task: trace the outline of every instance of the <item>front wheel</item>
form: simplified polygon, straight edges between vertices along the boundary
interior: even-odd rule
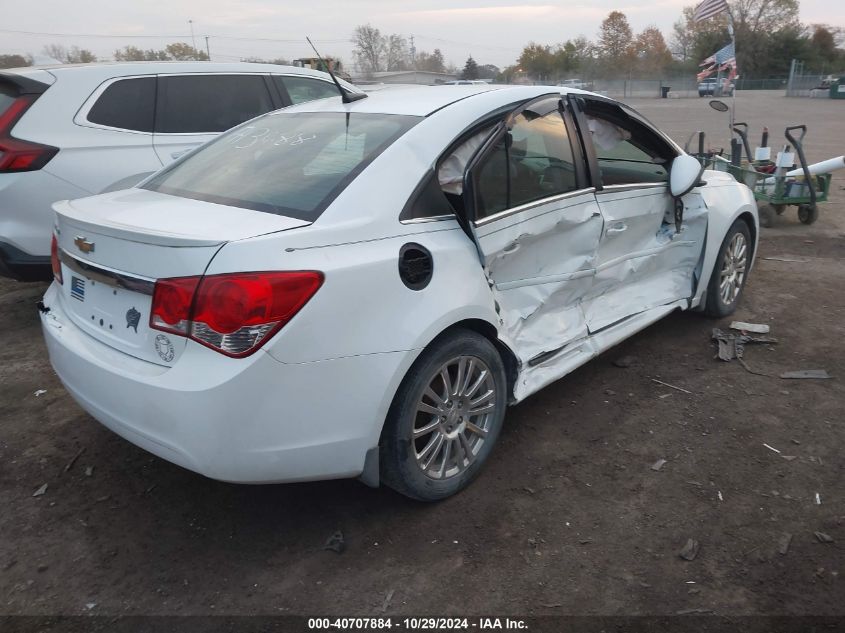
[[[720,318],[732,314],[735,310],[747,279],[747,274],[751,259],[751,242],[750,231],[747,224],[741,219],[737,219],[729,229],[722,243],[708,286],[705,313],[710,316]]]
[[[507,404],[507,384],[503,363],[495,346],[482,336],[469,330],[456,330],[437,339],[416,361],[401,384],[388,413],[380,447],[381,478],[386,484],[402,494],[421,501],[435,501],[451,496],[467,486],[478,473],[490,454],[502,425]]]

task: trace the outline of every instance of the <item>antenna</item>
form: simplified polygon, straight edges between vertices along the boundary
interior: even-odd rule
[[[306,36],[306,39],[320,61],[325,67],[330,76],[340,92],[343,103],[350,103],[367,97],[367,93],[361,92],[351,93],[346,91],[341,85],[332,70],[330,65],[326,62],[317,50],[310,38]]]

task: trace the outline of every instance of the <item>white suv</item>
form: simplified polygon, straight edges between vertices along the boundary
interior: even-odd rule
[[[251,63],[171,62],[144,62],[31,68],[0,71],[0,273],[23,280],[50,279],[50,239],[53,221],[52,203],[132,186],[189,150],[217,136],[221,132],[261,114],[296,103],[338,95],[338,90],[328,74],[303,68]],[[342,81],[344,90],[355,91],[354,87]]]

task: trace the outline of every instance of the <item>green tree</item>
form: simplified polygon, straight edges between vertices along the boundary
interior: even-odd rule
[[[672,56],[661,32],[656,26],[650,26],[643,30],[634,40],[633,47],[637,60],[637,69],[642,75],[659,77],[672,61]]]
[[[539,44],[534,42],[529,42],[524,48],[517,61],[519,68],[533,79],[539,81],[544,81],[549,82],[553,74],[555,74],[555,57],[553,52],[551,46]]]
[[[479,78],[479,70],[478,65],[471,55],[466,61],[463,69],[461,75],[461,79],[473,80]]]
[[[602,23],[599,31],[598,48],[601,59],[608,73],[613,74],[625,73],[630,71],[634,57],[633,50],[633,34],[625,14],[619,11],[612,11]]]
[[[440,49],[435,48],[431,54],[424,51],[417,53],[415,60],[415,67],[419,70],[438,73],[445,73],[446,71],[445,61]]]
[[[90,63],[98,61],[97,56],[89,50],[80,48],[76,45],[69,48],[62,45],[55,44],[51,44],[44,47],[43,51],[48,56],[61,63]]]
[[[134,46],[129,45],[119,50],[114,51],[114,57],[116,61],[162,61],[170,59],[166,51],[162,50],[155,50],[151,49],[143,50]]]
[[[30,66],[32,65],[32,60],[30,57],[17,54],[2,54],[0,57],[0,68],[16,68]]]
[[[166,46],[165,49],[169,59],[177,61],[188,61],[192,60],[203,61],[208,61],[208,56],[205,51],[198,50],[186,43],[178,42]]]

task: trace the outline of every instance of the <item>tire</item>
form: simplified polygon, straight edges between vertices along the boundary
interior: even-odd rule
[[[808,225],[813,224],[818,218],[818,207],[814,205],[803,205],[803,204],[798,207],[798,217],[801,222]]]
[[[493,344],[481,335],[468,330],[460,329],[448,333],[435,340],[420,356],[411,367],[397,391],[388,413],[380,444],[381,481],[398,492],[413,499],[427,502],[441,500],[462,490],[476,477],[491,452],[502,426],[508,399],[505,371],[501,356]],[[480,394],[491,393],[479,403]],[[442,377],[445,370],[449,383]]]
[[[758,207],[758,217],[760,226],[766,228],[771,228],[774,224],[775,218],[777,211],[775,207],[769,204],[765,204]]]
[[[745,285],[750,264],[752,244],[748,225],[741,219],[737,219],[727,232],[719,251],[708,285],[705,313],[710,317],[721,318],[734,313]]]

